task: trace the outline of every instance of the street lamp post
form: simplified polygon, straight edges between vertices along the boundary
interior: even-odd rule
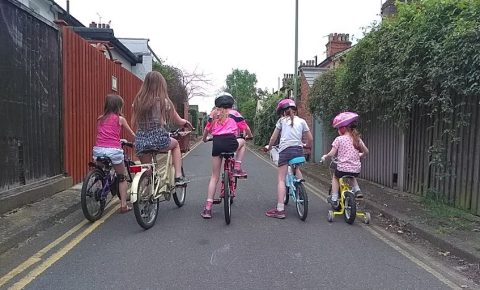
[[[294,76],[294,80],[293,78],[294,84],[293,98],[296,102],[297,100],[297,85],[298,87],[297,80],[297,73],[298,65],[297,67],[298,61],[298,0],[295,0],[295,6],[296,4],[295,11],[295,57]]]

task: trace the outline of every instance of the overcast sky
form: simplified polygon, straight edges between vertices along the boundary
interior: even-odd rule
[[[270,90],[278,88],[278,77],[282,78],[284,73],[294,73],[294,48],[295,0],[143,0],[129,1],[107,0],[70,0],[70,13],[86,26],[92,21],[106,23],[110,21],[116,37],[148,38],[150,46],[156,54],[167,63],[188,71],[196,70],[209,76],[213,84],[208,90],[213,93],[224,86],[226,77],[234,68],[245,69],[257,76],[257,87]],[[362,37],[362,27],[367,27],[374,21],[378,21],[382,0],[299,0],[299,27],[298,60],[311,60],[317,54],[319,62],[325,58],[325,44],[329,33],[348,33],[355,40]],[[200,104],[200,110],[209,110],[213,105],[213,98],[202,99],[194,99],[189,103]],[[67,0],[56,0],[58,4],[65,8]]]

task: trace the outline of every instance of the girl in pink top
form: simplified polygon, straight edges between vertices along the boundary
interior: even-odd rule
[[[123,105],[123,99],[117,95],[107,95],[105,102],[103,115],[99,116],[97,122],[97,133],[96,144],[93,149],[93,157],[95,161],[99,157],[107,157],[111,160],[119,181],[120,203],[121,201],[120,213],[124,213],[130,211],[131,207],[127,206],[126,198],[127,192],[127,183],[125,179],[125,173],[124,156],[120,141],[121,127],[125,128],[130,134],[131,136],[135,137],[134,133],[121,113]]]
[[[356,128],[356,122],[358,119],[357,113],[345,112],[336,116],[333,122],[333,127],[337,129],[339,136],[335,138],[332,144],[332,148],[328,154],[322,156],[322,162],[328,157],[336,157],[336,167],[334,176],[332,178],[332,193],[330,202],[336,207],[338,202],[339,183],[338,179],[347,175],[357,177],[361,170],[361,163],[360,158],[366,156],[369,152]],[[353,191],[360,197],[360,189],[356,180],[354,178]]]
[[[245,139],[237,138],[239,132],[246,132],[246,137],[252,137],[252,134],[245,120],[240,113],[232,109],[234,102],[233,98],[229,93],[223,92],[215,98],[215,107],[210,115],[203,134],[203,141],[206,142],[209,134],[213,136],[212,157],[212,173],[208,188],[206,204],[201,214],[203,218],[208,219],[212,217],[212,210],[213,200],[219,178],[221,166],[221,162],[220,153],[225,152],[236,152],[234,174],[236,176],[247,176],[241,167],[241,161],[245,152]]]

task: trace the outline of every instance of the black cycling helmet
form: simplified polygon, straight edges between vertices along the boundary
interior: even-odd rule
[[[232,108],[234,104],[234,99],[232,95],[226,92],[220,92],[215,98],[215,107],[222,108]]]

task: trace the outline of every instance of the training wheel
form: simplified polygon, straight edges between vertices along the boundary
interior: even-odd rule
[[[334,217],[334,214],[332,210],[330,210],[329,209],[327,218],[328,222],[332,222]]]
[[[369,224],[371,220],[371,216],[369,212],[366,212],[364,215],[364,222],[365,224]]]

